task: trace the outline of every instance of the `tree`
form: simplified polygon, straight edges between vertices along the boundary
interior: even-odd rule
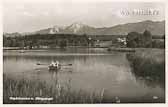
[[[152,47],[152,36],[150,32],[151,31],[145,30],[143,34],[141,40],[142,38],[142,47],[144,47],[148,48]]]
[[[136,32],[132,32],[128,33],[128,35],[126,37],[127,47],[134,48],[139,47],[139,40],[140,42],[139,38],[140,34]]]
[[[143,34],[141,34],[136,32],[132,32],[128,33],[127,38],[126,36],[127,47],[133,48],[142,47],[147,48],[151,48],[152,46],[152,36],[150,32],[150,31],[145,30]]]
[[[66,40],[62,40],[61,42],[60,40],[60,45],[58,45],[62,48],[65,48],[67,45],[67,41]]]

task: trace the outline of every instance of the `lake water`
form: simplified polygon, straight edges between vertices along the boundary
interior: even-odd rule
[[[126,57],[127,53],[115,52],[106,52],[105,49],[73,49],[69,50],[28,50],[24,53],[20,53],[20,51],[16,50],[3,51],[3,73],[16,79],[22,78],[40,81],[45,81],[49,84],[53,84],[56,80],[62,85],[66,84],[70,85],[71,89],[76,91],[83,90],[89,92],[96,92],[98,93],[104,90],[104,96],[106,96],[108,102],[112,101],[116,97],[120,98],[124,102],[164,102],[164,88],[160,84],[156,83],[152,83],[148,84],[145,79],[141,78],[142,79],[138,79],[131,71],[129,62]],[[37,62],[48,64],[53,60],[58,60],[62,64],[72,64],[72,66],[63,66],[60,71],[61,72],[55,73],[48,71],[48,65],[37,65]]]

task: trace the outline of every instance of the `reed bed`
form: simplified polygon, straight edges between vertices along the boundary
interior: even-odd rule
[[[82,90],[78,91],[72,91],[70,86],[61,86],[57,81],[55,85],[48,85],[46,82],[42,81],[36,81],[32,80],[20,79],[17,80],[4,74],[3,77],[3,103],[6,104],[58,104],[81,103],[100,103],[103,101],[103,97],[102,93],[98,94],[94,93],[88,93]],[[26,98],[24,97],[30,98],[34,98],[34,100],[11,100],[10,97],[19,97]],[[37,97],[44,98],[53,98],[53,100],[36,100]]]
[[[132,68],[132,72],[134,73],[136,77],[141,77],[146,78],[151,81],[159,82],[163,86],[165,86],[165,53],[164,49],[139,49],[141,50],[137,50],[135,53],[129,54],[127,54],[127,57],[130,62],[131,68]]]

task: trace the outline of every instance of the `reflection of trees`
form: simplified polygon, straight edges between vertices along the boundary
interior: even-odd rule
[[[144,83],[148,86],[152,87],[156,87],[158,85],[162,87],[163,88],[165,88],[164,84],[165,84],[164,80],[162,80],[162,79],[158,77],[159,78],[155,79],[157,77],[149,76],[140,76],[133,72],[133,73],[135,76],[137,81],[140,81]]]
[[[146,59],[141,57],[137,57],[135,54],[127,54],[127,59],[129,60],[132,70],[131,70],[132,72],[135,76],[137,80],[141,80],[145,82],[146,85],[154,87],[154,86],[159,85],[164,88],[165,88],[165,61],[157,62],[153,59]]]

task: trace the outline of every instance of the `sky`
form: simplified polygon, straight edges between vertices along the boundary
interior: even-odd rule
[[[76,22],[78,22],[89,25],[89,26],[98,27],[109,27],[120,24],[128,23],[137,22],[145,20],[161,21],[165,19],[164,10],[164,5],[165,4],[156,2],[158,3],[131,2],[119,2],[103,1],[99,2],[94,0],[91,2],[88,0],[81,2],[74,0],[41,0],[4,0],[3,5],[3,31],[8,33],[15,32],[30,32],[55,26],[55,25],[60,26],[66,26]],[[146,15],[142,14],[138,15],[136,14],[132,14],[133,11],[141,11],[145,12],[149,11],[150,9],[152,12],[156,11],[159,13],[155,14]],[[129,15],[123,14],[121,13],[129,10],[130,14]]]

